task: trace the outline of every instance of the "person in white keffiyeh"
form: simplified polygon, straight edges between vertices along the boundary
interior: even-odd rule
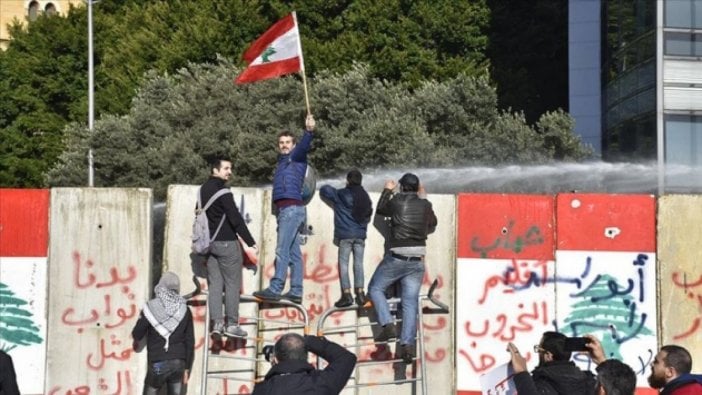
[[[192,365],[194,352],[194,337],[192,316],[184,298],[179,294],[180,284],[178,276],[171,272],[165,272],[154,289],[155,298],[148,301],[144,306],[141,314],[132,332],[135,350],[139,349],[138,343],[146,337],[149,364],[144,386],[144,395],[156,395],[164,384],[168,385],[168,395],[176,395],[181,393],[182,386],[187,384],[190,369]]]

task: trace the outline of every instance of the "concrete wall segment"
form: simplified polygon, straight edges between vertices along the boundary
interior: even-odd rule
[[[146,353],[135,354],[132,350],[131,331],[143,304],[149,298],[150,292],[152,191],[148,189],[72,188],[51,189],[51,213],[49,261],[49,292],[46,394],[88,391],[94,393],[137,393],[141,391],[146,365]]]
[[[702,222],[702,195],[664,195],[658,199],[658,283],[660,322],[659,320],[660,345],[676,344],[687,348],[693,356],[693,371],[699,371],[699,360],[696,356],[702,355],[702,267],[700,263],[702,259],[702,232],[699,227]]]

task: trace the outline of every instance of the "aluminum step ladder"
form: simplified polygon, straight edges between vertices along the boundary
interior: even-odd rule
[[[205,295],[205,321],[202,365],[200,387],[200,395],[206,395],[209,380],[218,379],[241,382],[253,385],[265,376],[258,374],[260,364],[268,364],[263,353],[263,347],[267,344],[272,344],[276,341],[271,337],[267,339],[266,334],[283,330],[290,331],[298,330],[307,335],[309,331],[309,315],[303,306],[286,300],[272,301],[263,301],[251,295],[240,294],[240,303],[256,303],[259,307],[257,316],[240,316],[240,320],[245,323],[239,324],[250,334],[243,338],[239,337],[228,338],[227,342],[234,341],[237,345],[241,342],[247,342],[244,348],[251,348],[254,352],[254,357],[238,356],[213,353],[211,349],[211,340],[212,336],[209,331],[209,324],[210,320],[208,291],[202,289],[198,280],[194,275],[193,280],[197,289],[185,297],[192,298],[199,295]],[[279,320],[260,318],[260,310],[271,308],[291,308],[296,309],[302,321]],[[250,366],[246,368],[226,369],[210,367],[212,360],[221,360],[244,361],[249,362]],[[252,345],[247,345],[250,340]]]
[[[438,280],[434,280],[427,293],[419,295],[417,326],[418,330],[417,343],[417,356],[413,359],[412,366],[415,373],[414,378],[406,379],[399,379],[377,382],[358,382],[359,370],[361,368],[375,365],[404,363],[402,359],[378,360],[358,360],[353,375],[350,379],[355,384],[347,384],[346,389],[354,388],[357,395],[359,388],[383,385],[394,385],[411,383],[416,386],[420,382],[422,390],[421,394],[428,395],[426,366],[424,359],[425,342],[424,337],[423,320],[424,314],[449,314],[449,307],[435,298],[434,292],[438,284]],[[318,322],[317,331],[317,336],[334,335],[355,332],[357,343],[341,345],[358,355],[362,347],[373,345],[389,345],[390,342],[383,342],[375,341],[373,337],[371,342],[358,342],[361,337],[360,329],[364,327],[372,327],[380,324],[376,322],[358,323],[360,315],[356,318],[356,324],[352,325],[338,326],[331,328],[325,328],[325,320],[335,312],[344,311],[360,311],[372,308],[372,303],[368,302],[362,308],[354,305],[340,308],[332,307],[323,312]],[[401,302],[400,298],[394,297],[387,300],[391,306],[396,306]],[[317,358],[317,369],[322,369],[324,365],[323,359]],[[420,366],[421,376],[416,375],[417,362]],[[422,304],[426,301],[430,302],[434,307],[426,307]],[[396,318],[394,323],[401,323],[401,319]],[[399,338],[396,346],[399,346]]]

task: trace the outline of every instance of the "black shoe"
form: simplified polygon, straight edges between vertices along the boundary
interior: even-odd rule
[[[411,364],[416,356],[415,351],[415,347],[410,345],[402,345],[401,348],[402,352],[402,356],[401,357],[404,363],[407,364]]]
[[[395,325],[392,323],[390,323],[383,327],[383,328],[377,339],[378,341],[383,342],[388,342],[392,340],[397,338]]]
[[[253,296],[262,300],[267,301],[277,301],[281,299],[281,295],[277,294],[270,290],[271,289],[266,288],[266,289],[259,291],[254,291]]]
[[[339,308],[351,306],[353,303],[353,299],[350,293],[346,292],[342,292],[342,296],[341,297],[334,305],[335,307]]]
[[[285,299],[297,304],[301,304],[302,302],[302,296],[297,296],[293,295],[289,292],[287,293],[282,295],[281,298],[284,299]]]
[[[368,301],[365,294],[363,289],[361,287],[360,289],[356,289],[355,295],[356,295],[355,301],[359,307],[363,307],[366,303]]]

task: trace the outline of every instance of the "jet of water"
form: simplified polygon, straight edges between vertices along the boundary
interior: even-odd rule
[[[639,193],[656,194],[658,190],[658,168],[656,162],[642,163],[586,162],[588,163],[557,163],[542,165],[514,165],[499,167],[476,166],[449,168],[422,168],[363,170],[363,185],[368,191],[382,192],[385,180],[390,179],[398,180],[404,173],[409,172],[416,174],[429,193],[451,194],[476,192],[481,193],[519,193],[552,194],[566,192],[601,193]],[[669,165],[666,170],[666,192],[688,193],[702,192],[702,169],[677,165]],[[335,178],[319,180],[318,186],[327,183],[340,188],[345,182],[345,173]]]

